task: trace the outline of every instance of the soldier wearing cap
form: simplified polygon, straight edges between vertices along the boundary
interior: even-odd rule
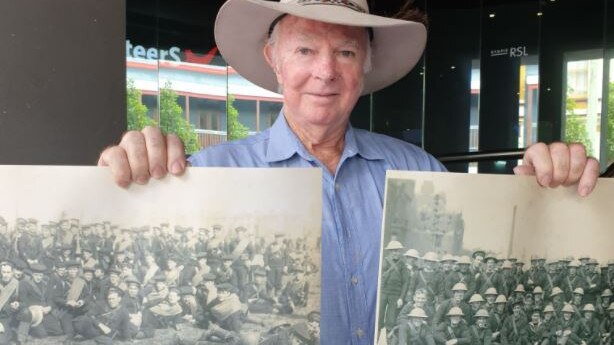
[[[309,282],[306,280],[304,271],[301,267],[297,267],[290,281],[289,280],[281,292],[279,299],[280,306],[278,311],[281,313],[292,313],[297,307],[301,308],[306,306],[308,301],[309,287]]]
[[[528,327],[527,318],[522,310],[523,306],[523,300],[517,300],[513,302],[512,309],[512,315],[507,317],[502,327],[500,335],[502,344],[516,344],[520,345],[528,343]]]
[[[19,313],[21,306],[18,300],[18,295],[19,281],[13,277],[13,265],[9,262],[2,262],[0,265],[0,332],[0,343],[4,344],[8,344],[12,337],[12,333],[10,330],[11,325],[15,322],[17,314]]]
[[[288,344],[303,345],[314,345],[319,344],[319,336],[314,335],[308,324],[304,322],[301,322],[294,325],[285,324],[274,327],[266,333],[258,343],[258,345],[284,345]]]
[[[21,306],[21,310],[18,316],[19,324],[17,330],[17,339],[23,344],[26,340],[29,333],[38,338],[43,338],[48,335],[57,336],[63,333],[59,320],[55,315],[50,313],[52,309],[52,291],[44,277],[48,267],[38,263],[33,263],[29,266],[32,272],[32,278],[22,280],[19,285],[19,299]]]
[[[488,288],[501,286],[501,277],[499,273],[496,269],[496,264],[497,260],[494,255],[490,254],[485,256],[485,269],[482,270],[482,272],[476,274],[476,293],[483,294]]]
[[[499,278],[497,283],[495,287],[497,292],[502,294],[509,295],[511,292],[511,288],[516,285],[521,281],[520,277],[516,276],[514,273],[513,267],[511,261],[505,260],[501,266],[501,270],[499,274]]]
[[[80,335],[85,339],[92,339],[98,344],[105,345],[109,345],[113,344],[115,339],[120,340],[129,340],[133,338],[137,329],[130,321],[128,313],[122,303],[122,292],[113,288],[108,293],[103,303],[96,304],[95,307],[89,309],[86,314],[76,317],[74,321],[74,325],[75,333]]]
[[[594,305],[589,303],[585,305],[582,309],[582,316],[578,318],[572,330],[573,333],[580,339],[583,344],[592,345],[600,345],[600,325],[598,320],[594,316],[595,310]]]
[[[530,318],[527,329],[527,335],[529,344],[541,344],[548,335],[548,330],[542,319],[541,309],[533,308],[529,314]]]
[[[595,305],[597,301],[597,297],[603,289],[603,286],[601,274],[599,272],[598,262],[594,259],[590,259],[585,265],[584,273],[583,273],[585,281],[585,294],[584,303],[590,303]]]
[[[171,327],[176,327],[174,326],[182,320],[183,309],[180,303],[180,294],[178,288],[170,288],[165,299],[152,303],[148,301],[145,308],[142,313],[142,317],[141,330],[135,336],[137,339],[142,338],[150,338],[154,336],[156,329],[161,329]]]
[[[206,338],[215,337],[222,337],[223,340],[228,337],[228,332],[231,332],[231,335],[237,336],[242,329],[245,317],[246,306],[241,303],[234,287],[226,282],[217,286],[217,296],[207,307],[212,316],[212,321],[216,324],[209,328],[211,332],[202,336]],[[219,326],[217,332],[215,325]]]
[[[485,255],[486,257],[486,252],[482,250],[477,250],[472,253],[472,264],[471,269],[473,274],[475,275],[481,272],[483,268],[484,261]]]
[[[555,314],[555,310],[551,303],[544,307],[543,312],[543,321],[542,321],[545,331],[543,338],[543,344],[554,344],[556,340],[555,333],[558,321]]]
[[[447,321],[441,323],[435,328],[434,337],[436,342],[442,344],[471,344],[471,335],[468,327],[466,323],[463,319],[465,315],[460,307],[453,307],[446,313]]]
[[[386,328],[389,333],[394,326],[399,312],[404,303],[404,299],[410,286],[410,273],[406,266],[401,259],[401,254],[404,247],[398,240],[391,240],[384,249],[384,260],[382,264],[380,290],[379,321],[378,329]]]
[[[544,300],[544,292],[541,286],[536,286],[533,290],[532,294],[533,298],[533,308],[537,309],[541,311],[542,311],[545,305]]]
[[[180,302],[183,310],[182,316],[183,320],[194,326],[198,328],[205,329],[209,327],[210,319],[208,315],[205,311],[202,305],[197,302],[195,295],[196,289],[191,286],[182,286],[178,288],[181,298]]]
[[[265,269],[267,270],[267,274],[269,283],[275,290],[275,294],[279,293],[282,288],[282,279],[285,271],[287,271],[287,257],[281,250],[281,244],[276,240],[269,245],[266,250],[264,256]]]
[[[217,277],[216,282],[218,285],[224,283],[228,283],[234,286],[234,287],[238,287],[238,279],[237,272],[233,268],[234,257],[230,254],[223,254],[222,259],[222,265],[216,273]],[[281,278],[281,274],[279,277]]]
[[[129,314],[136,314],[142,312],[143,308],[143,298],[140,293],[141,291],[141,284],[136,278],[132,277],[125,280],[125,283],[127,287],[126,294],[122,297],[122,302],[126,308]]]
[[[531,255],[531,266],[526,273],[523,283],[530,291],[536,286],[545,286],[545,281],[546,271],[544,265],[545,259],[538,255]]]
[[[418,307],[414,307],[407,315],[407,321],[398,326],[398,344],[435,345],[435,342],[432,331],[427,322],[428,317],[424,310]]]
[[[270,293],[270,288],[267,281],[266,272],[263,268],[259,268],[254,269],[253,274],[254,279],[252,283],[247,284],[242,292],[242,299],[247,303],[249,312],[258,313],[271,314],[276,308],[276,300]]]
[[[471,344],[482,345],[488,345],[492,344],[493,336],[491,329],[489,327],[489,321],[488,323],[490,317],[489,312],[485,309],[480,309],[474,314],[475,323],[469,327],[471,338]]]

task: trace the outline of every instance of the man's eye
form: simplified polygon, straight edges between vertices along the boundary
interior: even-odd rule
[[[357,54],[353,51],[347,50],[343,50],[345,51],[341,51],[340,54],[344,57],[355,57],[356,55]]]
[[[302,48],[298,48],[297,51],[299,53],[303,55],[307,55],[311,53],[311,49],[303,47]]]

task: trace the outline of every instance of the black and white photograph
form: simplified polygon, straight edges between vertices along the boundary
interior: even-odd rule
[[[321,172],[316,169],[191,169],[182,176],[150,181],[147,187],[135,185],[125,189],[113,184],[108,168],[2,166],[0,172],[0,344],[165,344],[188,345],[224,344],[243,345],[278,344],[319,344],[321,200]]]
[[[530,178],[498,175],[446,174],[389,171],[387,176],[381,248],[376,345],[490,344],[539,345],[577,344],[588,345],[614,345],[614,233],[611,226],[611,211],[614,207],[614,184],[604,179],[599,179],[600,188],[588,197],[582,198],[571,188],[535,188],[536,181]]]

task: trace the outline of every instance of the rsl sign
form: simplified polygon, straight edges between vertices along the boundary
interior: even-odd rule
[[[528,56],[527,50],[527,46],[512,46],[514,47],[510,47],[490,50],[490,57],[507,57],[512,58]]]

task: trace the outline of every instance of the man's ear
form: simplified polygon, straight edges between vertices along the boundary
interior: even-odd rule
[[[275,52],[273,50],[276,48],[270,44],[266,44],[263,49],[263,54],[265,59],[275,74],[278,83],[281,84],[281,77],[277,61],[277,57],[274,56]]]

